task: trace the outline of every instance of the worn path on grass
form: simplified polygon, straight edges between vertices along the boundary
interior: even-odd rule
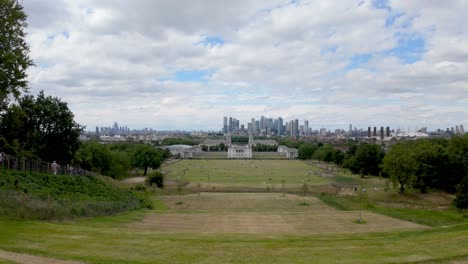
[[[18,253],[6,251],[0,249],[0,264],[2,260],[12,261],[10,262],[25,264],[84,264],[84,262],[72,261],[61,260],[45,257]]]

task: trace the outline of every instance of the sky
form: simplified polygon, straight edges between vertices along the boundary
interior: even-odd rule
[[[208,0],[132,0],[24,0],[23,4],[28,17],[27,39],[31,50],[30,55],[36,66],[29,69],[30,93],[35,94],[42,90],[48,95],[58,96],[67,102],[77,122],[91,130],[98,126],[110,126],[115,122],[133,128],[151,128],[159,130],[221,130],[224,115],[235,117],[245,124],[251,119],[261,117],[307,120],[314,130],[322,127],[347,129],[350,123],[355,127],[384,126],[409,130],[425,127],[432,129],[451,127],[460,124],[468,125],[468,28],[465,21],[468,16],[468,0],[441,0],[330,0],[324,1],[242,0],[230,1]]]

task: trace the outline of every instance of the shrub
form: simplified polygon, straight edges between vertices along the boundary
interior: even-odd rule
[[[164,175],[159,171],[154,171],[147,176],[146,183],[147,185],[152,186],[153,186],[154,183],[158,188],[163,188],[164,186]]]
[[[456,197],[454,201],[456,207],[463,210],[468,209],[468,176],[464,178],[464,179],[457,187],[457,193]]]

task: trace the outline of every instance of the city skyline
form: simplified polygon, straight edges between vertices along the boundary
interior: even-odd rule
[[[117,121],[133,128],[149,127],[159,130],[219,130],[219,116],[235,116],[244,122],[254,116],[282,117],[286,120],[308,120],[313,128],[345,129],[351,123],[364,129],[370,124],[413,130],[423,127],[443,129],[468,122],[468,34],[463,26],[468,10],[468,3],[461,1],[315,1],[199,1],[195,6],[185,2],[140,0],[137,5],[127,1],[48,1],[31,0],[23,2],[28,17],[27,40],[36,66],[29,69],[29,84],[32,95],[44,90],[46,95],[58,96],[68,103],[78,122],[88,129]]]

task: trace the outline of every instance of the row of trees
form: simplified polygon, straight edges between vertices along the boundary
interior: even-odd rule
[[[369,175],[381,176],[389,179],[400,192],[404,193],[409,189],[417,189],[424,193],[431,188],[457,194],[456,204],[460,208],[468,208],[468,134],[461,136],[456,136],[449,139],[422,139],[411,141],[403,141],[393,146],[387,154],[377,144],[358,144],[351,142],[348,151],[344,152],[329,144],[302,143],[299,148],[299,159],[315,159],[327,162],[333,162],[342,167],[348,168],[354,173],[362,176]]]
[[[73,161],[73,164],[87,170],[95,171],[114,178],[125,178],[131,170],[139,168],[143,170],[143,174],[146,175],[149,168],[158,169],[161,165],[163,161],[171,156],[170,151],[155,148],[151,145],[131,143],[119,143],[107,145],[103,145],[93,141],[90,141],[82,144],[80,148],[77,152]]]

